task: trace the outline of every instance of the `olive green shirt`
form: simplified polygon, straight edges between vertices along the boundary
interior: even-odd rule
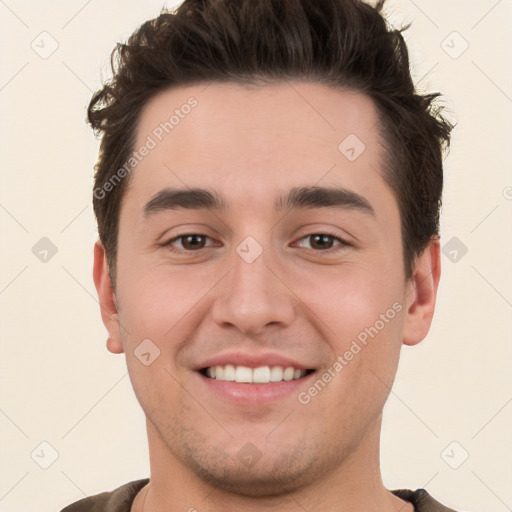
[[[82,499],[64,508],[61,512],[130,512],[135,497],[140,490],[149,482],[149,478],[128,482],[111,492],[105,492]],[[415,512],[457,512],[452,509],[445,507],[435,500],[423,489],[419,489],[415,491],[401,489],[390,491],[400,498],[413,504]]]

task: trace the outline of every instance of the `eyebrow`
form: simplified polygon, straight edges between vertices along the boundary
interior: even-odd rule
[[[328,187],[309,186],[292,188],[286,195],[281,196],[274,202],[274,210],[279,211],[286,209],[300,209],[329,208],[348,209],[375,216],[375,212],[368,200],[353,191],[340,187]],[[143,208],[144,217],[149,217],[161,211],[180,209],[206,209],[224,211],[228,209],[228,203],[222,195],[214,191],[200,188],[189,188],[185,189],[167,188],[155,194]]]

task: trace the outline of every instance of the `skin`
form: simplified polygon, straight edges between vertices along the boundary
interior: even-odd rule
[[[109,338],[106,347],[113,353],[125,353],[131,382],[146,416],[152,479],[143,509],[173,512],[195,508],[200,511],[300,511],[305,510],[411,512],[414,507],[391,494],[384,486],[380,474],[379,449],[382,409],[395,376],[402,344],[415,345],[427,336],[432,319],[440,273],[439,241],[435,238],[416,261],[413,278],[405,280],[398,204],[380,172],[383,149],[380,143],[374,103],[360,93],[310,83],[284,82],[249,87],[230,83],[180,87],[159,93],[144,107],[134,147],[139,148],[156,127],[193,95],[199,103],[134,169],[120,210],[116,291],[109,276],[104,250],[99,240],[95,245],[94,278]],[[196,365],[228,349],[256,352],[275,351],[307,364],[321,375],[344,353],[361,331],[375,323],[396,301],[403,307],[308,405],[300,404],[295,393],[265,405],[237,405],[210,392],[195,370]],[[275,212],[273,200],[293,187],[339,185],[366,198],[376,214],[345,208],[320,208]],[[229,207],[224,211],[180,209],[162,211],[145,218],[142,208],[157,192],[169,187],[203,187],[224,194]],[[349,161],[337,147],[350,134],[356,134],[367,148],[355,161]],[[160,349],[160,356],[149,367],[142,364],[133,352],[148,337]],[[249,235],[264,249],[261,255],[249,265],[235,249]],[[250,441],[262,456],[251,468],[241,463],[237,453]],[[333,238],[331,249],[319,248],[308,234],[339,235],[347,244]],[[202,234],[205,247],[197,249],[176,237],[192,233]],[[135,500],[132,512],[142,512],[145,487]]]

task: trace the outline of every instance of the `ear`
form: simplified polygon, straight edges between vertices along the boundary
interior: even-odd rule
[[[99,238],[94,245],[94,258],[93,277],[100,305],[102,320],[109,334],[107,341],[107,349],[111,352],[116,354],[123,353],[124,351],[120,334],[120,327],[115,294],[110,276],[108,270],[108,266],[105,249]]]
[[[407,345],[415,345],[422,341],[427,335],[430,328],[434,312],[439,281],[441,271],[440,264],[440,244],[439,237],[434,237],[416,261],[414,271],[407,287],[406,301],[407,307],[403,337],[403,343]]]

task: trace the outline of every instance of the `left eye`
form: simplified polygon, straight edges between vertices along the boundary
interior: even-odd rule
[[[311,234],[303,237],[299,243],[299,246],[303,247],[302,243],[305,241],[311,245],[311,248],[321,250],[328,250],[333,248],[335,242],[338,242],[337,246],[343,246],[348,245],[340,238],[333,235],[325,234]]]

